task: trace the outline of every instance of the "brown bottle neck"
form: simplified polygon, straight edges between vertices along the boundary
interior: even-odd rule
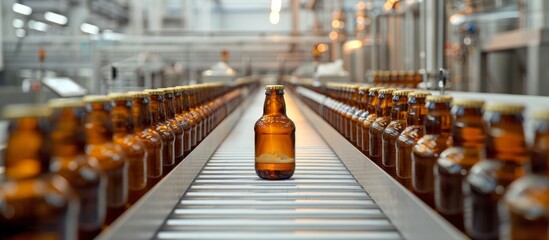
[[[423,125],[425,117],[427,110],[425,106],[425,98],[423,97],[420,98],[416,97],[410,97],[408,101],[408,110],[406,119],[407,125],[408,126],[416,126]]]
[[[284,97],[284,91],[282,90],[266,90],[265,93],[266,95],[264,105],[264,110],[263,114],[266,115],[286,115],[286,109]]]
[[[52,130],[50,134],[50,138],[52,149],[52,157],[65,158],[74,158],[81,155],[85,155],[85,147],[86,141],[84,132],[84,128],[82,124],[84,115],[84,108],[61,108],[55,110],[52,115]]]
[[[543,175],[549,177],[549,121],[545,120],[538,123],[535,132],[534,144],[532,150],[532,162],[531,167],[532,173]]]
[[[125,135],[133,133],[134,128],[133,119],[131,113],[131,102],[127,100],[114,100],[114,106],[111,112],[112,119],[114,130],[114,135]]]
[[[502,114],[494,111],[491,115],[488,121],[488,126],[487,139],[485,149],[487,158],[508,162],[513,162],[517,164],[524,164],[527,160],[527,150],[523,126],[523,118],[522,114]]]
[[[440,135],[443,137],[449,136],[451,131],[452,123],[452,118],[450,108],[450,103],[437,103],[427,102],[427,114],[425,118],[424,131],[426,135]]]
[[[149,109],[150,109],[153,121],[153,125],[155,125],[166,121],[166,113],[163,95],[151,95],[150,98],[151,100],[149,105]]]
[[[457,147],[462,147],[478,149],[479,151],[483,149],[485,144],[486,138],[482,109],[478,107],[469,107],[455,106],[452,111],[454,116],[454,121],[452,129],[452,135],[453,145]]]
[[[49,124],[46,118],[30,117],[25,117],[14,120],[10,122],[8,130],[7,148],[5,150],[4,162],[5,170],[5,178],[14,180],[21,179],[33,178],[49,172],[51,143],[48,139]]]
[[[390,93],[386,93],[384,94],[379,94],[378,99],[379,97],[379,103],[376,108],[376,114],[379,118],[380,117],[390,116],[391,109],[393,104],[392,99],[392,94]]]
[[[181,98],[182,108],[184,112],[189,112],[190,110],[190,106],[189,93],[188,91],[184,91],[182,94]]]
[[[406,120],[407,113],[408,109],[408,105],[407,100],[408,102],[408,97],[406,96],[394,96],[393,99],[393,106],[391,110],[391,119],[392,121],[399,120]]]
[[[133,119],[135,120],[134,123],[134,131],[139,132],[151,127],[153,123],[152,116],[149,107],[150,100],[149,97],[145,97],[141,98],[133,98],[132,113]]]
[[[179,92],[174,93],[174,97],[173,101],[174,109],[177,115],[183,113],[182,95],[182,93],[178,91]]]
[[[195,109],[197,107],[196,98],[196,90],[194,89],[190,90],[189,91],[188,99],[189,103],[189,108],[191,109]]]
[[[175,96],[173,93],[168,93],[164,95],[165,97],[164,106],[165,104],[165,110],[168,118],[175,118],[176,111],[175,110],[174,104]]]
[[[85,119],[86,143],[89,144],[104,144],[112,141],[113,137],[113,127],[110,114],[111,108],[110,103],[92,103],[88,105],[88,113]]]

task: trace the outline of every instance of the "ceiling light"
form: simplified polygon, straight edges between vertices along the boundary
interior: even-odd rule
[[[32,8],[26,5],[25,5],[18,3],[14,3],[12,6],[12,10],[17,13],[25,15],[30,15],[32,12]]]
[[[270,15],[270,23],[274,25],[278,24],[280,19],[280,14],[277,12],[271,12]]]
[[[272,0],[271,5],[271,11],[274,12],[278,12],[276,13],[280,12],[282,3],[281,4],[281,0]]]
[[[20,38],[25,37],[26,33],[27,32],[23,29],[16,29],[15,34],[16,36]]]
[[[12,24],[14,28],[23,28],[24,26],[24,21],[20,19],[16,18],[14,20],[13,18]]]
[[[87,23],[83,23],[82,25],[81,23],[80,29],[81,31],[90,34],[94,34],[92,35],[99,33],[99,27],[96,26],[92,24]]]
[[[56,13],[50,12],[49,11],[44,14],[44,18],[48,21],[61,25],[63,25],[67,24],[68,20],[68,18],[62,15]]]
[[[32,20],[31,19],[28,23],[28,27],[35,30],[45,32],[47,30],[48,26],[46,23],[38,21]]]

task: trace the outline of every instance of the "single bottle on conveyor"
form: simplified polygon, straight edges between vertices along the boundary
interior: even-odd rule
[[[258,176],[264,179],[275,180],[288,179],[294,174],[295,168],[295,126],[291,119],[286,116],[286,108],[284,98],[284,85],[266,85],[265,90],[266,97],[264,104],[264,112],[262,117],[256,122],[254,127],[255,135],[255,169]]]

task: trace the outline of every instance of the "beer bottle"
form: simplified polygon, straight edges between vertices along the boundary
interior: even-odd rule
[[[188,95],[189,107],[191,112],[195,117],[197,119],[197,126],[198,124],[197,133],[197,144],[201,142],[205,136],[204,132],[206,127],[206,120],[201,110],[198,106],[196,100],[196,87],[194,86],[188,86],[188,92],[187,90]]]
[[[192,131],[192,140],[191,144],[192,148],[196,147],[198,143],[198,135],[200,134],[201,130],[200,120],[201,120],[200,116],[194,111],[192,111],[190,101],[190,90],[191,90],[189,86],[181,86],[182,97],[183,109],[184,114],[190,116],[192,120],[191,125],[193,126]]]
[[[405,73],[404,80],[403,85],[404,83],[405,88],[415,88],[416,86],[414,84],[414,71],[409,71]]]
[[[349,87],[349,91],[348,98],[349,106],[345,112],[345,116],[347,127],[346,135],[348,136],[348,139],[353,145],[356,144],[356,125],[354,124],[353,117],[358,108],[359,85],[350,85]]]
[[[368,95],[368,110],[363,113],[359,118],[359,122],[362,124],[359,131],[362,135],[362,144],[361,151],[364,155],[369,156],[369,131],[371,123],[375,120],[376,116],[376,108],[379,103],[379,91],[384,88],[370,88]]]
[[[357,105],[357,106],[356,110],[352,116],[352,122],[353,126],[352,129],[352,133],[354,136],[355,142],[355,146],[359,149],[361,149],[362,143],[362,136],[360,131],[361,125],[359,121],[360,116],[366,111],[367,111],[368,104],[367,99],[368,101],[368,94],[370,87],[365,87],[363,86],[358,88]]]
[[[175,136],[175,156],[177,163],[181,161],[184,157],[184,128],[176,118],[176,113],[174,105],[175,96],[174,93],[175,92],[173,88],[163,88],[164,96],[164,106],[166,118],[166,123],[171,127],[174,132]]]
[[[184,144],[183,149],[185,157],[189,154],[192,149],[192,131],[196,124],[189,113],[184,111],[183,102],[183,96],[181,87],[173,87],[174,93],[174,99],[173,101],[176,114],[176,119],[179,123],[183,130],[184,134],[184,138],[183,142]]]
[[[134,133],[141,141],[143,143],[147,153],[146,158],[147,190],[152,188],[162,177],[163,173],[163,145],[161,136],[159,132],[155,130],[151,113],[149,109],[150,97],[148,93],[137,91],[128,93],[132,98],[132,117],[134,120]]]
[[[483,101],[475,100],[454,100],[452,111],[454,118],[452,132],[453,146],[445,150],[441,153],[434,169],[434,189],[436,210],[459,229],[464,231],[463,224],[463,191],[462,184],[464,179],[473,165],[480,161],[481,157],[481,152],[484,148],[486,136],[482,114]]]
[[[390,123],[388,118],[381,118],[385,120],[376,120],[372,126],[371,131],[376,125],[376,132],[378,127],[383,127],[384,124],[389,124],[385,128],[382,133],[382,166],[385,171],[392,176],[395,177],[396,167],[396,140],[405,127],[408,108],[408,95],[413,92],[410,90],[402,90],[393,92],[393,106],[391,110]]]
[[[147,152],[144,144],[134,133],[134,125],[131,110],[131,96],[125,93],[112,93],[107,96],[114,102],[113,107],[111,112],[111,116],[114,128],[113,140],[115,144],[119,145],[123,150],[129,165],[128,166],[128,188],[129,192],[128,197],[128,204],[134,204],[145,193],[144,191],[147,185]]]
[[[452,124],[451,107],[450,107],[452,99],[450,96],[428,96],[426,99],[427,114],[424,123],[424,135],[412,149],[412,182],[413,188],[417,196],[434,209],[434,178],[433,169],[440,153],[450,146],[450,133]]]
[[[82,99],[87,105],[87,109],[88,113],[85,117],[86,152],[90,158],[97,159],[99,167],[107,174],[107,205],[106,224],[108,225],[124,212],[128,197],[128,161],[125,156],[122,148],[118,145],[113,143],[113,126],[110,114],[111,109],[110,98],[106,96],[98,95],[88,95]]]
[[[3,118],[9,121],[7,144],[4,154],[5,178],[0,185],[0,239],[73,239],[77,238],[79,206],[78,198],[75,194],[67,181],[62,177],[49,171],[50,161],[50,148],[48,139],[49,123],[47,118],[51,115],[49,109],[41,105],[17,104],[6,106],[3,111]]]
[[[378,96],[379,102],[376,107],[376,111],[375,118],[369,116],[366,121],[371,120],[371,125],[369,129],[369,158],[375,163],[381,166],[382,139],[382,134],[384,129],[390,121],[390,115],[393,103],[392,99],[393,93],[396,89],[391,88],[379,90],[379,94]]]
[[[173,130],[170,125],[166,120],[166,115],[164,101],[164,91],[161,89],[149,89],[144,91],[149,94],[151,100],[149,104],[149,109],[151,113],[152,119],[152,124],[154,129],[160,134],[162,140],[162,144],[163,173],[164,175],[168,174],[175,165],[175,150],[176,136]]]
[[[210,132],[212,128],[213,124],[213,117],[211,109],[209,104],[208,103],[206,90],[207,86],[207,84],[201,84],[197,86],[197,88],[198,94],[197,94],[199,106],[205,116],[206,121],[206,125],[204,133],[204,137],[206,137]]]
[[[527,149],[523,127],[523,115],[524,107],[520,105],[500,104],[488,104],[485,108],[485,118],[488,124],[487,139],[485,147],[485,158],[480,161],[473,166],[470,171],[464,182],[464,221],[466,233],[473,239],[497,239],[499,235],[500,220],[498,210],[498,203],[511,183],[512,182],[522,176],[525,172],[524,166],[528,161]]]
[[[423,132],[424,127],[423,124],[427,110],[425,106],[425,98],[432,94],[429,92],[413,92],[408,95],[408,110],[406,120],[406,127],[402,133],[398,137],[396,141],[396,178],[404,187],[413,192],[412,183],[412,162],[411,157],[412,153],[412,149],[423,135],[424,131]]]
[[[287,179],[291,177],[295,170],[295,126],[291,119],[286,116],[286,108],[284,98],[284,85],[267,85],[265,88],[266,99],[265,97],[263,116],[256,122],[254,127],[255,137],[255,169],[258,176],[264,179],[273,180]]]
[[[549,157],[549,112],[545,111],[539,111],[534,113],[533,118],[536,122],[534,141],[531,157],[531,172],[512,183],[503,198],[502,211],[502,219],[507,218],[502,227],[500,227],[502,236],[511,239],[543,239],[549,237],[549,197]]]
[[[53,99],[48,102],[49,107],[53,110],[51,118],[52,128],[49,138],[52,147],[51,156],[52,163],[50,166],[50,170],[64,177],[78,196],[80,203],[78,224],[79,226],[79,239],[92,239],[101,232],[101,229],[104,224],[106,211],[106,195],[107,177],[104,171],[100,169],[97,160],[89,158],[85,152],[85,141],[84,128],[82,123],[85,112],[84,108],[85,104],[80,98],[75,98],[71,99]]]

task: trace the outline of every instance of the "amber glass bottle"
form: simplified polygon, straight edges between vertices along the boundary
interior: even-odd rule
[[[207,84],[201,84],[197,86],[197,91],[198,105],[199,107],[202,111],[205,117],[206,125],[204,133],[204,137],[206,137],[210,132],[213,126],[213,119],[212,110],[208,102],[207,95],[210,95],[206,91],[208,87],[207,88]]]
[[[366,111],[359,117],[359,121],[361,124],[359,132],[363,135],[361,136],[362,142],[361,152],[367,156],[369,155],[369,131],[371,124],[376,117],[376,108],[379,103],[379,91],[384,88],[370,88],[368,95],[368,107]]]
[[[88,113],[85,117],[86,149],[86,153],[92,158],[97,159],[99,167],[107,174],[107,206],[106,225],[110,224],[121,214],[125,211],[125,206],[127,202],[128,194],[128,162],[121,147],[113,143],[113,127],[110,114],[111,107],[110,100],[107,96],[95,95],[88,95],[82,99],[87,105],[87,109]]]
[[[52,163],[50,167],[51,171],[63,176],[69,183],[77,194],[80,201],[79,216],[79,239],[92,239],[100,232],[105,220],[106,208],[106,195],[107,177],[104,171],[101,170],[96,160],[88,157],[85,152],[85,140],[84,129],[82,123],[85,112],[84,107],[84,103],[80,98],[74,99],[53,99],[48,102],[49,107],[53,110],[51,119],[52,127],[49,137],[52,149],[51,153]]]
[[[346,135],[349,135],[348,139],[354,146],[356,143],[356,126],[354,123],[353,118],[354,114],[358,111],[359,107],[358,103],[359,97],[359,86],[357,85],[350,85],[349,88],[349,92],[348,97],[349,101],[349,106],[345,112],[345,116],[347,127]]]
[[[201,127],[202,130],[199,136],[199,142],[200,142],[205,138],[207,134],[208,124],[208,117],[206,112],[202,107],[202,106],[199,101],[200,101],[199,96],[200,91],[198,86],[191,86],[191,95],[190,93],[191,108],[201,117],[202,129]]]
[[[359,87],[358,91],[357,104],[357,108],[352,117],[352,122],[353,126],[352,129],[352,134],[355,134],[354,138],[356,142],[355,145],[358,149],[361,149],[362,145],[362,138],[361,129],[362,125],[360,121],[359,122],[360,117],[364,112],[368,110],[368,94],[370,87],[369,87],[361,86],[363,87]]]
[[[5,169],[4,179],[0,185],[0,239],[73,239],[77,238],[78,222],[78,199],[67,181],[62,177],[49,171],[50,159],[50,148],[48,138],[49,123],[47,119],[51,113],[45,106],[19,104],[6,106],[3,111],[3,118],[10,121],[4,160]]]
[[[264,179],[275,180],[287,179],[291,177],[295,170],[295,126],[291,119],[286,116],[286,108],[284,98],[284,85],[267,85],[265,88],[266,99],[265,97],[263,116],[256,122],[254,127],[255,135],[255,169],[258,176]]]
[[[169,125],[173,130],[176,137],[175,142],[175,155],[177,163],[181,161],[184,157],[184,147],[185,143],[184,142],[185,138],[184,133],[184,128],[176,118],[176,112],[174,104],[175,98],[175,94],[174,96],[175,90],[172,88],[163,88],[164,94],[164,107],[166,116],[166,120]]]
[[[146,158],[147,190],[151,188],[162,178],[163,172],[163,148],[162,139],[160,133],[156,131],[153,122],[151,113],[149,109],[150,97],[148,93],[142,92],[128,92],[132,99],[132,117],[134,121],[134,133],[141,141],[143,143],[147,153]]]
[[[462,184],[464,179],[473,165],[480,161],[481,157],[481,152],[484,148],[486,136],[483,119],[482,118],[483,113],[482,109],[484,102],[479,100],[455,100],[453,103],[452,113],[454,117],[452,132],[452,142],[453,146],[445,150],[441,153],[434,169],[434,189],[436,210],[459,229],[464,231],[463,222],[463,191]]]
[[[427,110],[425,106],[425,98],[432,94],[429,92],[415,92],[408,95],[408,110],[406,120],[406,127],[402,133],[398,137],[396,143],[396,179],[404,186],[411,191],[413,191],[412,184],[412,162],[411,157],[412,153],[412,149],[423,135],[424,133],[424,128],[423,124]]]
[[[450,134],[452,125],[451,106],[452,97],[448,96],[428,96],[426,99],[427,114],[424,123],[424,135],[412,149],[412,182],[413,188],[417,196],[422,199],[425,203],[434,208],[434,178],[433,169],[438,158],[441,152],[450,147]]]
[[[379,90],[379,96],[378,94],[379,102],[376,107],[376,111],[375,118],[368,116],[366,121],[371,120],[369,131],[369,158],[375,163],[381,166],[382,148],[382,137],[383,131],[390,121],[391,116],[390,115],[393,103],[392,99],[395,89],[391,88]]]
[[[406,123],[406,119],[408,108],[408,95],[414,91],[409,90],[402,90],[393,92],[393,105],[390,116],[390,123],[385,120],[380,120],[376,126],[375,122],[371,129],[372,130],[374,125],[377,127],[383,127],[384,124],[389,124],[385,128],[382,133],[382,168],[389,174],[394,177],[396,177],[396,141],[401,132],[404,130]]]
[[[163,150],[162,156],[163,160],[163,175],[167,175],[175,165],[175,150],[176,136],[173,130],[170,125],[166,120],[166,115],[164,101],[164,91],[161,89],[149,89],[144,91],[149,94],[151,100],[149,104],[149,108],[152,116],[154,129],[160,134],[162,140]]]
[[[173,88],[174,92],[174,107],[176,114],[176,120],[178,121],[184,132],[184,141],[183,139],[184,147],[183,145],[184,155],[187,156],[192,149],[192,131],[194,126],[196,125],[192,117],[188,112],[184,111],[184,107],[182,90],[181,86]]]
[[[204,116],[200,110],[197,106],[196,100],[195,97],[196,90],[194,86],[187,86],[187,91],[186,91],[189,104],[189,109],[192,115],[194,116],[198,126],[197,129],[197,144],[200,143],[205,136],[204,134],[204,130],[206,126],[206,121]]]
[[[113,140],[115,144],[119,145],[123,150],[129,165],[128,168],[128,188],[129,192],[128,199],[128,204],[133,204],[145,193],[144,191],[147,185],[147,152],[144,143],[134,134],[134,124],[131,110],[132,104],[130,95],[123,93],[113,93],[108,96],[113,102],[113,107],[111,112],[111,116],[114,128]]]
[[[500,229],[502,238],[515,239],[546,239],[549,235],[549,134],[549,112],[545,111],[534,112],[533,118],[536,122],[534,142],[531,158],[531,172],[512,183],[504,196],[501,211],[502,215],[503,225]]]
[[[472,167],[469,174],[464,182],[464,220],[466,232],[472,239],[497,239],[499,235],[500,220],[498,210],[498,203],[511,183],[512,182],[522,176],[525,172],[524,166],[527,162],[528,158],[528,154],[523,127],[523,118],[522,114],[524,107],[520,105],[496,104],[488,104],[485,108],[485,118],[488,124],[487,137],[485,148],[486,157]]]
[[[198,137],[200,130],[200,119],[199,115],[195,112],[191,111],[190,106],[189,96],[190,88],[189,86],[182,86],[178,88],[180,89],[182,94],[181,99],[181,101],[183,109],[183,114],[190,117],[191,121],[190,122],[192,127],[191,138],[191,144],[192,148],[196,147],[198,143]]]

